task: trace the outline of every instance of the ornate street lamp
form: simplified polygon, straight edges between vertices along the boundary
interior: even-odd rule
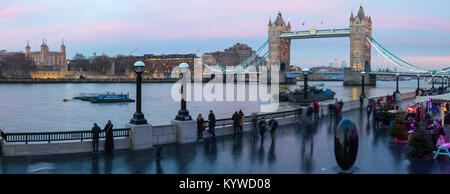
[[[399,80],[400,74],[398,73],[394,74],[396,75],[396,93],[400,93],[399,88]]]
[[[140,125],[147,124],[147,120],[144,118],[144,114],[141,111],[141,94],[142,76],[142,72],[143,74],[145,68],[145,64],[141,61],[137,61],[134,65],[134,70],[137,76],[136,77],[136,84],[137,82],[136,89],[136,111],[133,116],[133,117],[130,122],[132,124],[136,125]]]
[[[442,89],[444,89],[444,76],[442,76],[441,79],[442,83],[441,84]]]
[[[308,79],[307,77],[309,73],[309,69],[307,68],[303,68],[302,72],[303,70],[304,80],[304,99],[307,100],[308,96]]]
[[[192,118],[189,114],[189,112],[186,107],[187,107],[186,102],[186,94],[185,89],[186,81],[186,77],[184,77],[184,71],[188,71],[189,65],[186,63],[181,63],[179,66],[183,72],[180,73],[180,75],[179,79],[182,79],[181,94],[182,95],[181,102],[181,108],[178,112],[178,114],[175,119],[181,121],[192,120]]]

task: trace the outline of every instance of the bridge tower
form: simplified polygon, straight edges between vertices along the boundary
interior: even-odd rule
[[[279,11],[276,19],[273,23],[269,18],[268,28],[269,62],[269,69],[272,69],[273,65],[279,67],[280,73],[280,82],[285,82],[285,77],[284,72],[289,70],[290,64],[290,47],[291,41],[290,39],[280,38],[281,32],[291,32],[291,25],[289,20],[287,25],[282,16],[281,11]]]
[[[361,3],[358,13],[355,17],[352,11],[350,18],[350,70],[345,72],[344,73],[344,85],[361,85],[361,71],[370,72],[371,70],[371,45],[369,41],[364,36],[372,37],[372,21],[370,16],[366,16],[363,8]],[[374,75],[369,75],[368,79],[365,79],[365,84],[370,85],[376,85],[376,80]]]

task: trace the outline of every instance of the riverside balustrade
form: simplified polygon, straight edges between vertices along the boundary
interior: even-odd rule
[[[40,132],[6,132],[1,129],[1,137],[4,142],[13,143],[23,143],[27,144],[31,142],[47,142],[49,143],[59,141],[79,141],[83,142],[85,140],[92,140],[92,130],[84,130],[62,131]],[[128,138],[130,133],[130,128],[118,128],[113,130],[113,138],[120,137],[124,137]],[[100,134],[100,139],[105,139],[105,133],[103,130]]]
[[[284,118],[292,116],[297,116],[298,114],[302,114],[297,110],[289,110],[285,111],[282,111],[270,113],[263,113],[257,114],[257,116],[258,120],[263,117],[267,120],[271,117],[269,116],[273,116],[274,119],[281,118],[285,119]],[[233,126],[234,122],[232,118],[227,118],[223,119],[218,119],[217,118],[215,127],[220,127],[224,128],[226,127]],[[246,115],[245,118],[244,123],[246,123],[251,122],[252,116],[250,115]],[[208,128],[209,128],[208,122],[205,123],[207,129]]]

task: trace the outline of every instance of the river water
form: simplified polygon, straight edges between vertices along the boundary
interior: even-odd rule
[[[124,92],[129,93],[131,98],[135,99],[135,84],[128,83],[106,84],[0,84],[0,129],[11,131],[46,130],[59,130],[90,129],[94,121],[103,127],[111,119],[116,128],[123,127],[129,122],[135,110],[135,103],[101,104],[96,104],[72,99],[80,93]],[[142,85],[142,110],[147,120],[153,125],[167,124],[175,118],[180,107],[180,102],[172,99],[171,94],[172,83],[147,83]],[[242,109],[246,115],[260,111],[260,105],[267,102],[251,101],[245,101],[221,102],[194,101],[187,104],[190,115],[194,118],[200,113],[206,118],[210,109],[214,110],[217,118],[229,118],[235,110]],[[343,86],[341,82],[310,82],[310,84],[324,83],[329,88],[336,92],[336,98],[345,100],[358,100],[362,87]],[[395,89],[395,81],[378,81],[376,87],[366,87],[366,95],[370,97],[391,94]],[[415,91],[417,84],[417,80],[400,81],[400,89],[402,93]],[[257,93],[255,89],[247,86],[244,91],[235,86],[235,93]],[[281,103],[279,110],[291,108],[289,103]],[[431,88],[431,85],[421,82],[421,87]],[[70,99],[67,103],[63,99]],[[296,87],[291,84],[290,88]],[[299,85],[304,84],[299,81]]]

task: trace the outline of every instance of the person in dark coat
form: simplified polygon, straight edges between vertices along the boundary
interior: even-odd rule
[[[259,122],[258,125],[259,132],[263,141],[264,138],[264,134],[266,130],[267,126],[267,124],[264,118],[265,117],[262,117]]]
[[[239,120],[240,122],[239,116],[237,111],[236,110],[232,117],[234,129],[234,133],[235,135],[238,134],[239,128]]]
[[[275,139],[275,130],[276,130],[278,126],[278,122],[272,117],[274,116],[271,116],[268,124],[269,126],[271,137],[273,142]]]
[[[253,136],[253,140],[256,140],[257,138],[257,131],[258,125],[257,127],[258,121],[256,113],[252,113],[251,115],[252,129]]]
[[[108,120],[108,122],[105,127],[104,129],[106,138],[105,143],[105,152],[109,153],[113,151],[114,147],[113,132],[113,123],[112,125],[111,120]]]
[[[210,110],[210,112],[208,116],[209,129],[208,130],[211,134],[213,138],[216,138],[215,132],[216,118],[212,110]]]
[[[100,126],[99,128],[97,124],[98,123],[94,123],[94,125],[92,129],[92,137],[93,145],[92,143],[93,147],[93,153],[98,153],[99,136],[99,135],[101,132]]]
[[[197,118],[197,141],[203,141],[203,132],[205,128],[204,123],[205,122],[204,119],[200,113]]]
[[[239,134],[243,134],[243,127],[245,119],[245,116],[243,112],[241,111],[243,110],[239,110],[239,120],[240,118],[239,123]]]

